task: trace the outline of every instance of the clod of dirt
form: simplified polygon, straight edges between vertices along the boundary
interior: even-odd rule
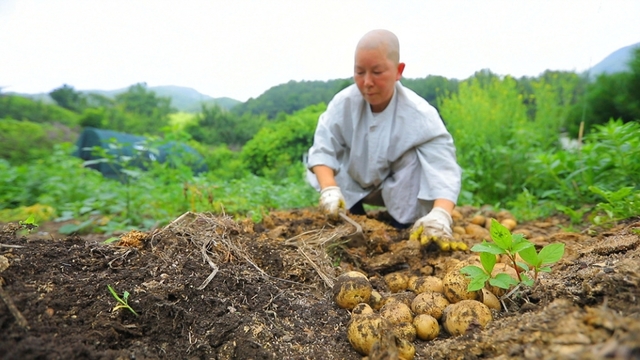
[[[0,273],[1,273],[9,267],[9,260],[5,257],[6,256],[0,255]]]

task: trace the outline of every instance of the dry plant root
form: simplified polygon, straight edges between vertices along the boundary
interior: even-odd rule
[[[1,277],[0,279],[0,296],[7,307],[16,320],[17,324],[23,329],[28,330],[29,328],[28,322],[17,308],[8,293],[3,289],[4,281]]]

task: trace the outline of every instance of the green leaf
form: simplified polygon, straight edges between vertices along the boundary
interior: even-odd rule
[[[520,241],[514,242],[514,244],[512,248],[512,252],[514,253],[518,253],[526,249],[531,248],[535,248],[533,243],[527,240],[523,239]]]
[[[504,289],[509,289],[510,287],[509,283],[505,282],[500,279],[495,278],[491,278],[489,281],[489,283],[493,286],[495,286]]]
[[[522,259],[531,265],[537,268],[540,264],[538,256],[536,249],[532,246],[521,250],[518,253]]]
[[[496,255],[488,252],[481,252],[480,254],[480,258],[481,264],[482,264],[485,271],[489,274],[492,272],[497,260]]]
[[[500,248],[506,250],[511,248],[512,244],[512,238],[511,234],[507,228],[501,224],[496,220],[492,218],[491,221],[490,233],[493,240]]]
[[[74,233],[79,232],[88,228],[95,223],[93,219],[89,219],[77,225],[71,224],[66,224],[60,227],[58,231],[59,233],[67,235]]]
[[[489,279],[489,276],[485,274],[486,277],[481,277],[473,278],[471,282],[469,284],[467,288],[467,291],[471,292],[480,290],[481,289],[485,286],[485,282]]]
[[[121,239],[118,237],[111,237],[103,241],[103,244],[108,244],[119,241]]]
[[[473,278],[484,275],[487,275],[483,269],[477,266],[471,265],[463,267],[460,271],[461,273],[469,276]]]
[[[522,283],[530,287],[532,287],[534,284],[534,280],[529,277],[528,275],[524,274],[521,275],[522,279]]]
[[[562,243],[554,243],[546,246],[542,248],[538,255],[539,261],[540,261],[540,265],[545,264],[550,264],[554,263],[558,261],[563,257],[565,245]]]
[[[528,264],[527,264],[523,262],[516,262],[517,266],[518,266],[524,270],[524,271],[528,271],[530,270]]]
[[[537,270],[540,272],[551,272],[551,268],[547,266],[548,267],[542,267]]]
[[[482,244],[477,244],[472,247],[471,250],[475,252],[485,252],[497,255],[500,254],[504,254],[505,250],[501,248],[497,245],[494,243],[490,243],[483,240]]]
[[[518,284],[518,281],[507,274],[503,273],[501,273],[496,275],[496,277],[489,280],[490,284],[496,286],[506,289],[508,289],[512,286]]]

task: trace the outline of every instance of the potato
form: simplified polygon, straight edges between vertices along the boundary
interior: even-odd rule
[[[492,315],[490,310],[487,306],[480,302],[475,300],[463,300],[459,302],[448,306],[443,313],[442,323],[445,330],[450,334],[455,336],[465,334],[471,325],[479,326],[483,329],[492,319]]]
[[[410,282],[408,288],[415,293],[418,294],[430,291],[435,292],[443,293],[444,289],[443,288],[443,283],[441,279],[437,277],[433,276],[423,276],[416,278],[415,282]]]
[[[393,301],[386,304],[381,308],[379,312],[380,316],[388,320],[392,325],[396,325],[405,322],[412,322],[413,318],[413,314],[410,308],[406,304],[397,301]]]
[[[398,337],[406,340],[412,342],[416,339],[416,329],[412,322],[403,322],[393,326],[393,330],[394,334]]]
[[[372,290],[368,304],[371,306],[374,311],[378,311],[384,304],[385,299],[383,297],[377,290]]]
[[[339,278],[341,277],[356,278],[360,277],[368,280],[368,277],[364,274],[362,272],[356,271],[349,271],[340,275]]]
[[[347,326],[347,338],[354,349],[362,355],[367,355],[369,354],[374,343],[380,340],[381,336],[381,329],[389,328],[388,321],[380,316],[379,314],[363,314],[365,315],[356,316],[351,319]]]
[[[487,229],[480,225],[472,224],[470,224],[465,227],[465,232],[472,237],[477,240],[481,240],[485,239],[486,240],[491,239],[490,233]]]
[[[466,233],[466,231],[464,227],[460,226],[454,226],[452,229],[454,234],[465,235]]]
[[[396,272],[385,275],[384,278],[385,282],[391,292],[395,293],[406,290],[408,284],[409,278],[406,273],[399,272]]]
[[[351,313],[351,316],[363,315],[368,314],[373,314],[374,312],[372,308],[368,304],[364,303],[358,303],[353,309]]]
[[[430,315],[426,314],[418,314],[414,319],[413,324],[416,330],[416,336],[420,339],[426,341],[435,339],[439,335],[440,331],[440,327],[437,319]]]
[[[416,296],[416,294],[410,291],[404,291],[399,293],[391,294],[384,299],[382,304],[383,306],[388,303],[398,301],[396,302],[401,302],[410,307],[413,300]]]
[[[358,272],[350,271],[339,276],[333,287],[333,298],[339,307],[350,310],[360,303],[368,303],[373,289],[366,276]]]
[[[517,222],[513,219],[505,219],[499,222],[501,224],[506,227],[509,231],[511,231],[517,226]]]
[[[470,222],[473,224],[481,226],[484,226],[486,222],[486,217],[482,215],[478,214],[473,217]]]
[[[453,209],[451,213],[451,214],[452,219],[454,222],[463,220],[464,217],[463,216],[460,211],[456,210],[458,209]]]
[[[511,219],[515,220],[515,218],[513,214],[506,210],[500,210],[496,215],[496,217],[499,222],[501,222],[506,219]]]
[[[418,294],[411,304],[411,308],[415,315],[422,314],[427,314],[437,319],[440,319],[443,311],[450,303],[442,293],[429,292]]]
[[[468,277],[460,273],[459,269],[455,269],[457,270],[450,271],[444,276],[443,282],[444,294],[449,302],[454,303],[458,302],[462,300],[474,300],[478,298],[478,292],[471,292],[467,291],[470,280]]]
[[[485,288],[484,287],[481,291],[481,299],[483,304],[484,304],[491,309],[500,310],[501,310],[501,304],[498,298],[492,292]]]
[[[398,354],[399,360],[413,360],[415,356],[416,351],[415,347],[412,343],[407,340],[400,338],[398,338],[396,343],[397,345]]]

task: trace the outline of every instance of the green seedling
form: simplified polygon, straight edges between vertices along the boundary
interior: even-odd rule
[[[31,231],[39,226],[35,221],[35,219],[33,215],[31,215],[24,221],[19,221],[19,225],[24,229],[25,229],[30,233]]]
[[[480,244],[474,245],[471,250],[479,253],[482,267],[472,265],[463,267],[460,271],[471,279],[467,291],[476,291],[482,289],[488,280],[490,285],[505,289],[509,289],[520,284],[533,286],[537,280],[540,272],[551,272],[550,265],[560,260],[564,253],[564,244],[558,243],[547,245],[537,252],[533,244],[520,234],[513,234],[505,227],[496,220],[492,218],[490,232],[493,242],[484,241]],[[497,261],[497,255],[505,255],[509,260],[509,265],[515,269],[518,277],[517,280],[504,273],[497,274],[494,278],[491,274]],[[524,262],[516,260],[518,254]]]
[[[108,288],[113,297],[117,300],[118,304],[111,311],[115,311],[119,309],[127,309],[133,313],[134,315],[138,316],[138,314],[132,309],[128,303],[129,292],[125,291],[122,296],[121,298],[114,289],[109,285],[108,284]]]
[[[110,244],[118,241],[121,239],[118,237],[111,237],[107,239],[102,242],[104,244]]]

